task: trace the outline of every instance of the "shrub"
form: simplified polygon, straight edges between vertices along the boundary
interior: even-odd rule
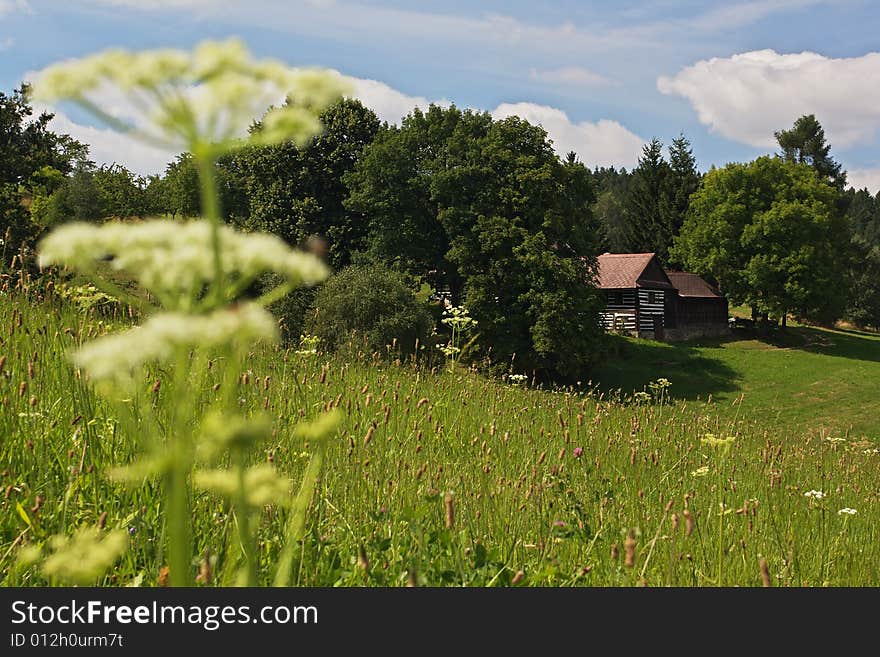
[[[269,306],[269,310],[274,314],[279,321],[282,340],[285,345],[298,344],[301,334],[305,333],[306,317],[312,307],[318,288],[314,287],[302,287],[294,290]],[[265,293],[272,289],[282,282],[281,277],[276,274],[268,274],[259,281],[258,293]]]
[[[327,281],[317,293],[313,308],[306,320],[306,331],[320,337],[322,348],[336,350],[353,336],[364,341],[366,348],[374,352],[382,352],[396,340],[397,348],[404,353],[412,353],[418,338],[420,346],[426,343],[434,322],[426,305],[417,300],[404,275],[379,264],[352,266],[342,270]]]

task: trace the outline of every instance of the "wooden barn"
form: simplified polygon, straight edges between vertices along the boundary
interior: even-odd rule
[[[670,339],[683,339],[708,335],[723,335],[729,331],[728,303],[719,290],[694,273],[677,271],[666,271],[667,275],[677,291],[674,313],[675,325],[669,335]]]
[[[727,318],[728,308],[726,299],[714,288],[696,274],[685,272],[666,272],[654,253],[624,254],[606,254],[598,256],[598,287],[606,294],[606,307],[602,315],[602,321],[606,330],[624,332],[655,339],[681,340],[703,335],[722,334],[728,330]]]
[[[659,262],[654,253],[624,254],[606,254],[598,256],[598,287],[606,293],[606,308],[601,318],[606,329],[633,333],[641,336],[662,338],[665,326],[669,323],[667,316],[674,310],[671,300],[675,293],[675,289]]]

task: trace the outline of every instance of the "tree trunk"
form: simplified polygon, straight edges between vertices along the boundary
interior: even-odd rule
[[[782,319],[782,328],[786,328],[787,326],[787,312],[783,312]]]

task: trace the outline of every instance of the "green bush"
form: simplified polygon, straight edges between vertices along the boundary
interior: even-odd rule
[[[312,307],[318,288],[314,287],[302,287],[294,290],[269,306],[269,310],[278,318],[283,342],[287,345],[298,345],[301,334],[305,333],[306,318]],[[259,285],[259,292],[262,293],[270,290],[281,283],[281,277],[276,274],[268,274],[261,278]]]
[[[404,275],[379,264],[352,266],[342,270],[327,281],[317,293],[313,307],[306,319],[307,332],[319,337],[323,349],[335,350],[353,338],[371,352],[385,352],[387,346],[396,343],[396,349],[403,353],[412,353],[418,340],[420,345],[426,345],[433,325],[431,314],[425,304],[417,300]]]

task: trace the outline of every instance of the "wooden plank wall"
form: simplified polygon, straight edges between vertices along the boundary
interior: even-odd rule
[[[651,290],[639,288],[638,293],[639,321],[638,331],[654,331],[654,316],[659,315],[662,319],[664,315],[664,290]],[[654,297],[653,303],[648,302],[652,293]]]
[[[607,302],[605,311],[601,313],[601,318],[604,328],[610,331],[615,330],[615,316],[619,317],[618,322],[622,322],[624,331],[636,331],[636,301],[635,290],[622,290],[620,291],[607,291],[606,296]]]

